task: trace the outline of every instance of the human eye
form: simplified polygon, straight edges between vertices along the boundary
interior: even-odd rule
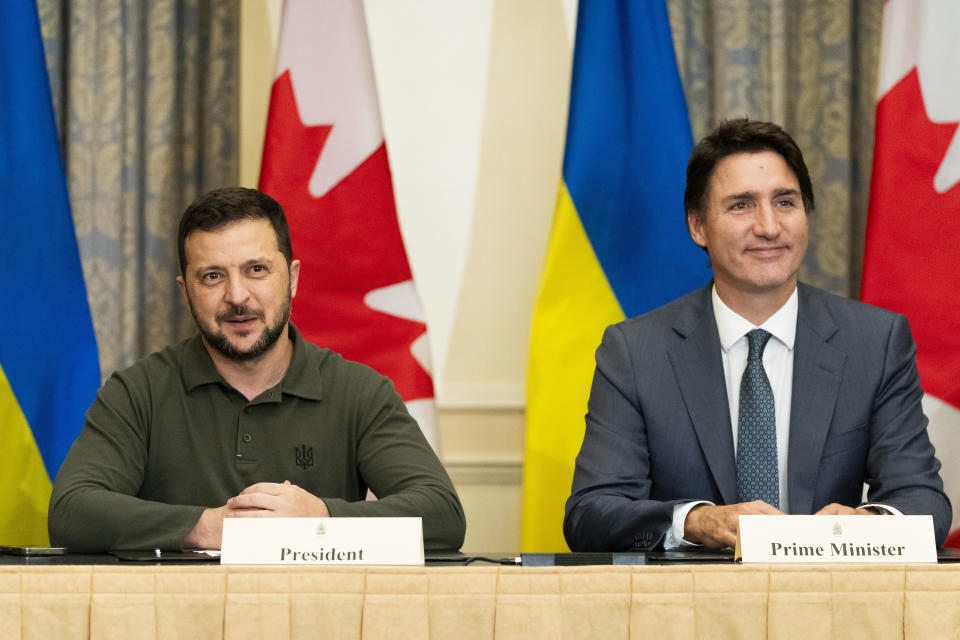
[[[729,206],[727,210],[736,211],[740,211],[745,210],[747,206],[747,202],[742,200],[733,201]]]
[[[257,263],[259,264],[252,264],[249,268],[250,273],[256,276],[260,276],[265,275],[270,271],[266,265]]]
[[[788,197],[784,197],[777,200],[777,205],[782,208],[792,208],[796,207],[796,199]]]
[[[220,279],[221,274],[215,271],[205,272],[206,273],[201,274],[200,278],[203,283],[211,284],[214,283]]]

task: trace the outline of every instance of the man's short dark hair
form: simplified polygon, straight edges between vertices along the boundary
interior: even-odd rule
[[[264,219],[269,221],[276,235],[278,248],[285,258],[289,267],[292,261],[292,250],[289,229],[283,210],[279,203],[269,196],[255,189],[236,187],[226,187],[213,190],[198,197],[185,211],[179,223],[178,238],[178,250],[181,275],[185,275],[186,260],[185,243],[188,236],[195,231],[216,231],[238,221]]]
[[[805,209],[808,214],[814,210],[814,195],[809,173],[798,145],[780,126],[769,122],[753,121],[744,118],[724,121],[710,134],[697,143],[692,152],[687,166],[684,208],[687,216],[696,215],[702,219],[707,204],[706,200],[710,179],[718,162],[728,156],[741,153],[752,153],[770,151],[780,155],[794,174],[798,181]]]

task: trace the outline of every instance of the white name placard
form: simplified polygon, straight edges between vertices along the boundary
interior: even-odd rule
[[[225,518],[223,525],[221,564],[317,564],[340,565],[424,565],[422,522],[420,517],[339,517],[335,518]]]
[[[937,562],[932,515],[904,516],[740,515],[735,560],[746,562],[779,563],[829,563],[838,562],[903,563]]]

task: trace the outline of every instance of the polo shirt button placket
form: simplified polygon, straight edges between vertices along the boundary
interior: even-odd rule
[[[237,447],[237,458],[242,460],[253,461],[257,459],[255,452],[252,448],[252,444],[255,430],[250,417],[255,407],[250,405],[244,407],[238,418]]]

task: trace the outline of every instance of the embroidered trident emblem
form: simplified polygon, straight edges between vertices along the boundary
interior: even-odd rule
[[[295,464],[302,469],[305,470],[314,465],[314,460],[312,447],[308,447],[305,443],[300,446],[295,448]]]

